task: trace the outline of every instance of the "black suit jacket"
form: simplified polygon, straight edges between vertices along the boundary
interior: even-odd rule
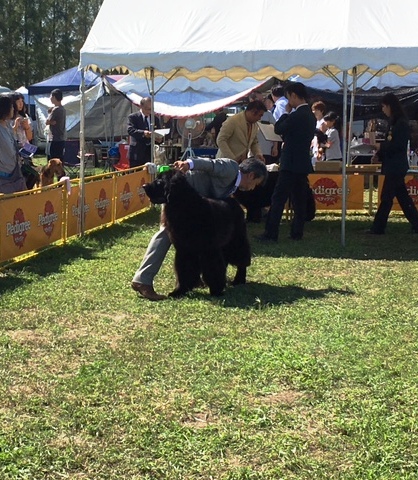
[[[289,114],[283,114],[275,124],[275,133],[281,135],[284,142],[281,153],[280,160],[280,168],[295,173],[308,174],[313,172],[310,150],[311,142],[314,136],[316,127],[316,120],[309,105],[302,105],[293,112]]]
[[[144,136],[144,131],[149,129],[149,128],[145,121],[141,112],[132,113],[128,118],[128,133],[130,137],[129,155],[130,167],[139,166],[151,161],[151,139]],[[160,123],[158,117],[155,116],[155,122],[154,129],[160,128]]]
[[[379,159],[382,163],[381,173],[385,175],[388,174],[394,174],[405,175],[409,168],[407,151],[408,141],[410,138],[410,129],[407,119],[401,118],[391,125],[386,135],[384,142],[380,144],[380,148],[377,154]]]

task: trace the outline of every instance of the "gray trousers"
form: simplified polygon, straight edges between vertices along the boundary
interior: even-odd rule
[[[132,281],[148,285],[153,285],[154,278],[159,271],[171,245],[171,243],[165,227],[161,226],[159,231],[153,236],[148,246],[142,262],[135,274]]]

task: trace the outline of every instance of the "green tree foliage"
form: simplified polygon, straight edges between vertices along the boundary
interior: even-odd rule
[[[13,89],[23,85],[27,86],[42,80],[58,72],[77,65],[79,61],[79,53],[103,1],[98,0],[0,0],[0,57],[0,84]]]

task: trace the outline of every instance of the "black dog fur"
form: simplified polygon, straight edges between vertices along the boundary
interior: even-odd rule
[[[262,219],[262,208],[271,206],[271,199],[278,177],[279,172],[274,171],[269,173],[265,184],[251,191],[241,191],[237,190],[234,195],[240,204],[244,206],[247,211],[247,221],[256,223],[260,223]],[[310,221],[315,218],[316,210],[315,198],[308,181],[306,185],[307,193],[306,216],[305,221]]]
[[[166,226],[170,239],[176,250],[175,259],[176,287],[169,295],[173,297],[180,297],[201,284],[201,274],[205,284],[209,287],[210,294],[216,296],[222,295],[226,285],[226,270],[228,264],[236,266],[237,270],[232,285],[244,284],[246,280],[246,271],[251,262],[251,254],[243,211],[238,202],[233,198],[215,200],[203,197],[188,183],[185,175],[180,172],[169,171],[159,175],[156,180],[144,186],[146,194],[154,204],[165,204],[162,213],[162,223]]]

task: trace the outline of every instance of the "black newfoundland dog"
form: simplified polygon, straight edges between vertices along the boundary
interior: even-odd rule
[[[155,181],[143,186],[146,193],[153,204],[165,204],[162,213],[162,222],[167,229],[170,239],[176,250],[175,259],[176,287],[169,295],[173,297],[180,297],[201,284],[201,277],[209,289],[211,295],[218,296],[222,295],[226,285],[226,270],[228,264],[236,266],[237,270],[232,285],[244,284],[246,280],[246,271],[251,262],[251,254],[243,211],[238,202],[233,198],[215,200],[203,197],[189,184],[184,174],[180,172],[169,171],[158,175]]]

